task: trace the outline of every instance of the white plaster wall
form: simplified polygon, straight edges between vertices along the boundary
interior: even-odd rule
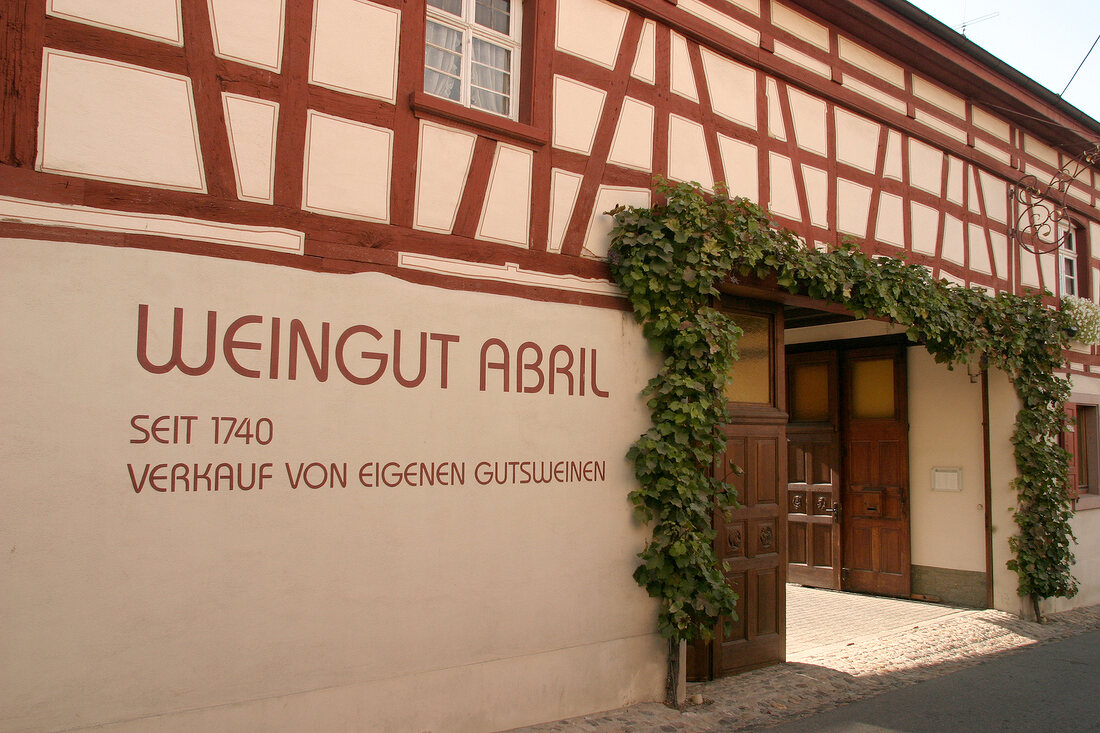
[[[400,10],[360,0],[318,0],[315,10],[310,65],[310,82],[344,92],[392,102],[396,102],[397,59],[399,40]]]
[[[555,76],[553,96],[554,105],[552,143],[556,147],[588,155],[591,151],[596,130],[607,94],[605,91],[563,76]]]
[[[728,192],[732,196],[742,196],[754,201],[759,201],[758,152],[756,146],[718,133],[718,144]]]
[[[1058,611],[1100,603],[1100,508],[1080,509],[1070,522],[1078,542],[1071,548],[1076,558],[1072,571],[1079,584],[1079,593],[1073,599],[1052,599],[1044,603],[1044,611]],[[1089,404],[1097,404],[1100,400],[1100,379],[1081,375],[1073,375],[1071,401]]]
[[[390,730],[491,731],[658,698],[663,690],[665,645],[654,633],[656,606],[630,578],[646,532],[632,521],[627,493],[635,481],[624,453],[649,420],[638,393],[657,366],[630,314],[421,287],[376,274],[333,275],[234,261],[79,244],[0,240],[4,349],[0,355],[0,403],[6,407],[0,461],[5,467],[0,529],[0,654],[0,730],[212,731]],[[372,385],[353,385],[332,365],[328,381],[317,381],[304,357],[297,379],[268,378],[273,317],[281,318],[284,355],[290,319],[300,318],[317,344],[320,322],[331,322],[333,343],[352,324],[375,326],[386,341],[401,328],[406,354],[416,353],[420,331],[459,336],[449,350],[448,388],[440,388],[439,344],[429,346],[428,375],[420,388],[403,388],[388,374]],[[554,460],[606,460],[606,481],[478,485],[469,471],[463,485],[368,488],[357,483],[356,467],[367,461],[461,461]],[[598,384],[610,397],[533,394],[500,391],[498,372],[479,390],[479,345],[496,336],[515,348],[525,341],[598,350]],[[135,492],[128,468],[161,463],[272,462],[274,478],[261,491]],[[207,311],[218,312],[218,360],[206,375],[150,374],[135,358],[138,304],[150,305],[149,357],[158,364],[168,356],[173,307],[184,308],[185,359],[201,360]],[[131,419],[141,415],[197,415],[192,444],[140,444]],[[213,443],[211,416],[268,417],[274,424],[270,444]],[[348,487],[291,489],[283,462],[348,462]],[[263,376],[253,379],[232,372],[224,358],[222,333],[232,320],[251,313],[265,320],[240,326],[237,359]],[[361,333],[349,351],[353,371],[368,371],[358,352],[377,343]]]
[[[933,208],[915,201],[910,201],[911,221],[911,238],[913,250],[931,255],[935,255],[939,237],[939,213]]]
[[[275,152],[279,103],[232,94],[222,93],[222,100],[234,169],[237,194],[240,199],[267,203],[273,202]]]
[[[702,125],[688,119],[672,114],[668,122],[668,177],[673,180],[698,182],[704,189],[713,190],[714,184],[714,175],[711,167],[707,149],[706,130]]]
[[[826,120],[827,106],[824,100],[800,91],[793,87],[788,87],[788,98],[790,103],[796,141],[799,146],[823,156],[827,156],[827,143]]]
[[[801,209],[798,200],[793,168],[790,158],[770,151],[769,158],[770,174],[769,179],[770,187],[768,209],[774,213],[794,219],[801,219]]]
[[[816,227],[828,228],[828,191],[829,185],[828,172],[803,163],[800,167],[806,194],[811,222]]]
[[[452,230],[472,159],[476,138],[475,134],[422,120],[420,124],[419,156],[417,167],[417,182],[414,227],[448,233]]]
[[[882,191],[879,195],[879,204],[875,234],[876,239],[890,243],[900,247],[904,247],[904,230],[903,199],[899,196]]]
[[[760,33],[756,28],[744,23],[717,9],[698,0],[679,0],[677,7],[738,38],[754,46],[760,45]],[[735,4],[743,6],[758,15],[760,11],[755,7],[755,3],[745,2],[741,0],[730,0]]]
[[[477,238],[523,247],[527,247],[530,220],[533,153],[526,149],[499,143],[495,151],[494,160],[477,234]]]
[[[630,11],[601,0],[561,0],[557,5],[556,46],[559,50],[588,60],[606,68],[614,68]]]
[[[646,19],[643,24],[638,43],[634,62],[632,66],[631,75],[636,78],[651,84],[655,83],[656,77],[656,23],[651,19]]]
[[[931,103],[941,109],[960,118],[965,118],[966,105],[963,99],[949,92],[945,89],[917,75],[913,75],[912,83],[914,95]]]
[[[206,192],[190,78],[113,61],[51,49],[44,50],[42,86],[39,107],[39,151],[37,165],[40,170],[141,185]]]
[[[904,70],[900,67],[844,36],[840,36],[838,48],[840,57],[845,60],[867,71],[900,88],[904,87]]]
[[[390,185],[393,139],[393,130],[308,110],[303,188],[303,208],[320,213],[387,223],[389,217]]]
[[[837,178],[837,229],[841,232],[863,239],[867,232],[870,201],[872,192],[870,188],[846,179]]]
[[[216,54],[279,72],[281,65],[284,26],[285,22],[285,0],[210,0],[209,7]]]
[[[179,46],[183,44],[182,33],[182,24],[179,0],[47,0],[47,13],[72,20],[128,33]]]
[[[835,115],[836,141],[836,153],[838,161],[847,163],[868,172],[875,172],[880,126],[862,117],[837,109]]]
[[[554,252],[560,252],[580,188],[583,179],[582,175],[559,169],[553,169],[551,174],[550,221],[548,249]]]
[[[784,29],[824,50],[829,51],[829,32],[828,28],[791,9],[784,4],[771,0],[771,20],[775,25]]]
[[[909,138],[909,172],[910,184],[937,196],[941,195],[942,185],[942,177],[943,155],[941,151],[913,138]]]
[[[756,104],[756,72],[749,67],[739,64],[701,47],[700,53],[712,108],[715,114],[738,123],[755,129],[757,125]]]
[[[651,203],[651,193],[649,189],[601,185],[598,189],[595,202],[586,232],[582,255],[602,260],[607,256],[610,244],[610,236],[614,222],[612,217],[607,212],[619,205],[639,207],[649,207]]]
[[[966,369],[961,367],[951,370],[936,362],[924,348],[914,347],[907,350],[909,398],[909,449],[912,564],[959,570],[985,572],[984,481],[981,384],[970,382]],[[931,472],[934,467],[962,469],[962,490],[958,492],[932,491]]]
[[[699,102],[698,92],[696,87],[694,73],[691,63],[687,40],[682,36],[676,33],[671,33],[670,69],[670,85],[671,91],[692,101]]]
[[[648,172],[652,171],[654,118],[655,111],[653,106],[626,96],[623,102],[609,154],[608,162]]]

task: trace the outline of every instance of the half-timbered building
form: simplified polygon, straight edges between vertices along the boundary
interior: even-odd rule
[[[0,566],[0,728],[7,730],[494,730],[663,698],[666,646],[655,630],[656,605],[631,578],[647,529],[633,519],[627,494],[636,483],[625,453],[650,419],[640,392],[658,365],[606,267],[613,206],[652,204],[657,176],[756,200],[811,247],[827,250],[852,237],[871,255],[902,256],[950,282],[986,290],[1100,297],[1100,173],[1089,162],[1100,124],[902,0],[4,0],[0,20],[0,294],[3,304]],[[726,436],[743,507],[718,522],[717,547],[741,600],[733,631],[688,651],[688,674],[703,679],[784,659],[785,582],[1027,612],[1007,563],[1013,523],[1011,431],[1018,401],[1004,374],[942,367],[898,328],[754,282],[727,283],[724,304],[744,330]],[[1079,596],[1045,608],[1100,602],[1100,355],[1087,346],[1069,353]],[[1045,236],[1033,230],[1042,211],[1054,216]]]

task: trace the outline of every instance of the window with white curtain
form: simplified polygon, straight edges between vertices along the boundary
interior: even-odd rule
[[[424,89],[426,93],[455,101],[463,105],[514,119],[516,115],[520,45],[520,3],[516,0],[427,0]]]

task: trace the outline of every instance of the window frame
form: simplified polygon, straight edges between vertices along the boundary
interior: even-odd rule
[[[1071,455],[1070,476],[1071,486],[1069,487],[1076,511],[1100,508],[1100,406],[1094,398],[1074,396],[1072,401],[1067,403],[1066,410],[1073,423],[1067,426],[1063,446]]]
[[[1079,250],[1077,245],[1078,231],[1072,222],[1059,224],[1058,237],[1057,263],[1059,291],[1062,296],[1071,295],[1080,297],[1080,273]]]
[[[520,121],[524,44],[523,3],[519,0],[509,0],[510,33],[505,34],[475,22],[477,0],[460,0],[462,17],[456,15],[425,2],[424,72],[425,76],[422,82],[425,95],[461,106],[472,111],[484,113],[505,120]],[[507,97],[508,113],[504,114],[472,104],[473,75],[472,71],[474,38],[506,50],[510,53],[509,88]],[[429,44],[427,30],[429,21],[461,33],[462,45],[459,100],[428,91],[426,79],[429,69],[446,73],[428,66],[427,55]]]

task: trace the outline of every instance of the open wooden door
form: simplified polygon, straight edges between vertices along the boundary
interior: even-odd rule
[[[838,355],[835,350],[786,355],[788,410],[791,417],[787,427],[788,475],[786,498],[788,549],[788,581],[808,586],[840,590],[841,586],[841,531],[839,390]]]
[[[910,538],[905,350],[901,346],[847,351],[843,363],[842,433],[844,437],[843,528],[844,589],[890,596],[908,597],[911,591]]]
[[[779,662],[785,660],[785,622],[786,540],[783,506],[787,467],[783,383],[778,377],[783,374],[782,312],[767,304],[730,313],[744,332],[740,342],[741,359],[735,364],[728,392],[730,422],[724,428],[727,449],[715,468],[716,475],[736,486],[741,506],[725,516],[717,512],[713,522],[717,533],[715,547],[717,558],[728,563],[727,581],[740,597],[730,634],[719,623],[713,642],[689,646],[687,670],[690,679],[708,679]],[[744,469],[740,476],[728,469],[730,461]]]

